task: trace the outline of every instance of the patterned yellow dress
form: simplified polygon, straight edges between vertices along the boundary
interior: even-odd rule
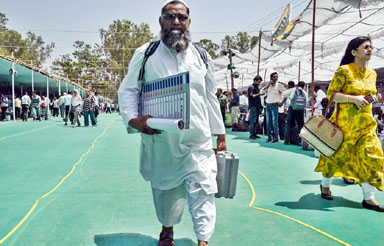
[[[344,133],[344,141],[340,149],[330,158],[320,155],[319,161],[315,171],[322,172],[323,176],[329,178],[333,176],[340,177],[352,178],[359,184],[367,182],[382,191],[383,187],[384,158],[382,148],[376,132],[377,124],[372,114],[372,105],[367,106],[359,110],[351,103],[339,103],[339,112],[338,125]],[[355,64],[351,63],[338,68],[328,89],[327,95],[329,100],[333,92],[339,92],[350,95],[361,95],[376,94],[376,81],[377,75],[374,70],[367,68],[363,69]],[[329,121],[335,122],[335,112]]]

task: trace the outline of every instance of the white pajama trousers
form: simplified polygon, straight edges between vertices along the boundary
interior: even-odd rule
[[[362,190],[364,198],[364,200],[371,200],[375,198],[374,195],[374,187],[368,183],[362,183]],[[331,185],[333,178],[327,178],[323,177],[322,180],[322,186],[326,188],[329,188]]]
[[[194,226],[194,230],[198,240],[205,241],[209,241],[209,240],[214,232],[216,219],[216,210],[214,200],[214,194],[209,195],[203,190],[199,184],[186,181],[183,184],[171,190],[160,190],[153,188],[152,189],[153,198],[157,216],[160,223],[166,227],[170,227],[179,223],[182,217],[186,202],[188,202],[189,211],[191,213]]]

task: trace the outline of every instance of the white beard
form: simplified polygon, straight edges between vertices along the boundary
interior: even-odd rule
[[[168,32],[161,30],[160,33],[161,40],[163,41],[166,46],[175,50],[178,52],[183,51],[187,49],[191,40],[191,36],[189,31],[182,32],[181,30],[173,30],[169,32]]]

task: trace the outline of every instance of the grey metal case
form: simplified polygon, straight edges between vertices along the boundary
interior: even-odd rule
[[[214,194],[216,198],[224,197],[225,198],[233,198],[236,192],[237,178],[239,162],[239,158],[237,154],[231,152],[225,151],[221,151],[216,154],[217,164],[217,177],[216,177],[218,189],[218,193]]]

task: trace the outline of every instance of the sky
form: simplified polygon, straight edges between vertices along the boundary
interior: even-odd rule
[[[127,19],[137,24],[144,23],[149,24],[152,33],[158,34],[160,30],[158,19],[164,0],[67,0],[20,0],[14,1],[0,0],[0,12],[4,13],[9,20],[7,26],[10,29],[16,30],[24,36],[28,30],[42,36],[46,43],[55,42],[55,47],[50,58],[43,67],[49,67],[51,62],[61,55],[73,53],[73,45],[76,40],[81,40],[89,44],[100,43],[99,28],[105,29],[117,19]],[[205,38],[210,39],[219,45],[226,35],[234,35],[240,31],[245,31],[252,35],[258,35],[259,29],[272,30],[278,21],[285,7],[290,2],[292,6],[292,18],[300,14],[311,0],[189,0],[185,0],[191,10],[191,29],[193,42]]]

